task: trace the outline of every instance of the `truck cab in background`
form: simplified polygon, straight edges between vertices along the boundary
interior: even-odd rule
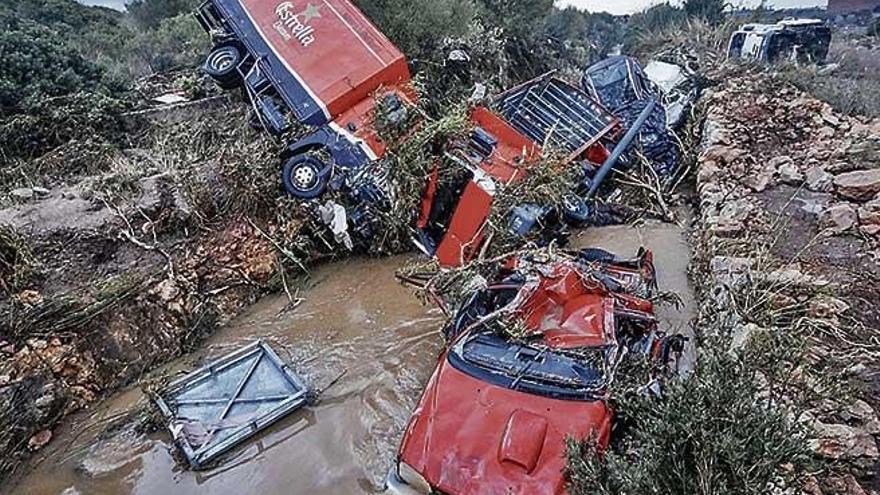
[[[787,61],[805,63],[820,63],[824,61],[829,49],[831,38],[831,29],[824,21],[817,19],[787,19],[774,24],[745,24],[732,34],[728,47],[728,58],[738,58],[773,63]]]

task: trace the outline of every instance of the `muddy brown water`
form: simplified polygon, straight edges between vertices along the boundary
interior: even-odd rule
[[[316,405],[297,412],[225,457],[217,467],[196,473],[182,467],[166,432],[143,433],[130,421],[106,430],[112,420],[145,403],[139,389],[123,391],[87,412],[77,413],[56,431],[52,442],[32,460],[30,469],[13,488],[0,491],[10,495],[225,494],[258,493],[262,495],[331,494],[368,494],[381,492],[384,476],[392,463],[403,429],[441,350],[442,340],[438,332],[444,320],[440,311],[421,305],[409,290],[396,283],[393,272],[407,260],[404,256],[382,259],[354,259],[315,269],[309,288],[303,291],[304,302],[293,311],[282,311],[287,304],[286,296],[267,296],[213,336],[201,350],[163,367],[163,373],[177,373],[259,338],[266,339],[316,387],[322,387],[339,378]],[[616,226],[586,230],[573,239],[574,247],[595,246],[632,256],[640,243],[654,250],[661,288],[681,294],[684,304],[683,309],[661,308],[658,313],[664,328],[691,334],[690,323],[696,307],[687,274],[690,252],[683,228],[651,222],[641,227]]]

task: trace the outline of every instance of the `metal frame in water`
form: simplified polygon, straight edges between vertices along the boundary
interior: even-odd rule
[[[157,395],[155,402],[168,421],[169,428],[176,443],[181,449],[193,469],[200,469],[216,458],[307,403],[308,389],[303,380],[264,341],[258,341],[222,357],[172,383]]]

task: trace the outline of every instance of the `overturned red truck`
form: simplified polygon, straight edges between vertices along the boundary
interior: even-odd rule
[[[304,200],[317,200],[328,188],[346,193],[352,200],[344,223],[356,239],[370,238],[375,209],[391,207],[387,168],[375,165],[387,149],[374,128],[374,117],[379,104],[401,122],[416,98],[410,89],[411,75],[404,56],[351,2],[340,0],[266,2],[259,0],[207,0],[197,9],[196,16],[215,44],[205,63],[205,71],[223,88],[243,87],[262,126],[273,135],[283,136],[295,121],[315,128],[312,133],[287,145],[283,158],[282,181],[289,194]],[[445,265],[454,266],[475,256],[485,239],[484,229],[497,185],[521,179],[545,146],[565,155],[567,164],[593,169],[610,157],[606,144],[620,135],[619,121],[583,91],[548,74],[495,97],[488,106],[472,109],[474,129],[468,141],[450,146],[447,155],[452,162],[470,172],[461,185],[437,191],[436,177],[429,177],[422,209],[413,236],[416,246]],[[510,229],[521,234],[541,223],[549,213],[544,205],[521,205],[510,220]],[[576,193],[569,196],[563,216],[574,221],[583,221],[588,214],[586,204]],[[573,193],[589,188],[589,173],[582,184],[572,184]]]

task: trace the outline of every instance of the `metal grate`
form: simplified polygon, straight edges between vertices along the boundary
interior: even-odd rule
[[[260,341],[222,357],[174,382],[156,396],[156,404],[168,420],[172,436],[194,469],[199,469],[225,452],[261,431],[286,415],[306,404],[308,390],[302,379],[264,342]]]
[[[526,84],[500,96],[494,107],[512,126],[540,145],[572,153],[582,149],[585,145],[594,142],[608,132],[615,121],[614,117],[582,91],[558,79],[545,77]]]

